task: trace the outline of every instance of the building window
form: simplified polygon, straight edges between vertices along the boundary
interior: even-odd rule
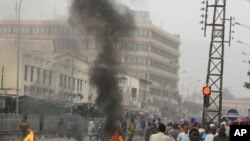
[[[76,79],[74,77],[73,80],[73,85],[72,83],[73,87],[72,85],[74,91],[75,89],[75,83]]]
[[[24,34],[28,34],[31,33],[31,28],[23,26],[22,28],[21,26],[20,33]]]
[[[50,89],[49,92],[50,97],[52,95],[54,95],[54,90]]]
[[[44,34],[49,34],[50,29],[48,28],[50,27],[44,27]]]
[[[47,83],[46,82],[46,70],[43,70],[43,84]]]
[[[64,83],[63,88],[65,88],[66,90],[67,86],[66,88],[67,84],[67,76],[64,76]]]
[[[44,96],[48,95],[48,89],[47,88],[43,88],[43,94]]]
[[[80,80],[80,91],[82,91],[82,80]]]
[[[143,65],[143,59],[141,58],[137,58],[137,64],[141,65],[142,63]]]
[[[68,77],[68,88],[70,91],[70,85],[71,79],[72,78]]]
[[[163,42],[162,43],[167,45],[171,47],[172,48],[178,49],[178,44],[173,41],[172,41],[165,37],[153,31],[151,32],[152,34],[152,38],[159,41],[159,42]]]
[[[37,83],[41,82],[40,81],[40,68],[37,68]]]
[[[63,76],[64,75],[60,74],[60,88],[62,88],[63,82]]]
[[[34,68],[35,67],[31,66],[31,73],[30,82],[33,82],[33,78]]]
[[[28,73],[28,67],[29,66],[25,65],[25,69],[24,80],[27,81]]]
[[[36,95],[41,95],[41,89],[43,88],[37,87],[36,93],[38,94]]]
[[[133,57],[132,58],[132,64],[136,64],[137,60],[137,58]]]
[[[79,83],[80,83],[79,79],[77,79],[77,91],[79,91]]]
[[[30,91],[30,95],[34,95],[36,92],[36,87],[35,86],[31,86]]]
[[[52,72],[50,70],[49,72],[49,85],[51,85],[52,76]]]
[[[132,88],[131,92],[132,90],[131,95],[131,97],[132,101],[136,101],[137,97],[137,88]]]
[[[43,34],[45,33],[45,28],[44,27],[40,27],[40,33]]]
[[[24,94],[26,94],[27,90],[27,86],[25,84],[24,86]]]
[[[38,27],[35,28],[35,33],[38,34],[40,33],[40,28]]]
[[[12,27],[8,26],[4,28],[6,28],[6,33],[11,34],[12,32]]]

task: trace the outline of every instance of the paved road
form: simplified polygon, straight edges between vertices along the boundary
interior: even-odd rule
[[[64,138],[52,138],[48,139],[36,139],[36,141],[74,141],[76,140],[70,139],[71,140]],[[88,141],[87,139],[86,141]],[[84,141],[85,141],[85,140],[84,139]]]
[[[36,138],[36,141],[76,141],[74,139],[60,138],[44,138],[42,139]],[[133,140],[134,141],[144,141],[142,137],[135,136]],[[8,140],[3,140],[6,141],[20,141],[20,139],[6,139]],[[88,137],[86,137],[81,141],[89,141]],[[2,141],[1,139],[0,141]]]
[[[66,138],[48,138],[36,139],[36,141],[75,141],[73,138],[69,139],[65,137]],[[83,138],[83,141],[89,141],[89,139],[87,136]]]
[[[74,139],[60,138],[52,138],[48,139],[36,139],[36,141],[76,141]],[[132,140],[135,141],[144,141],[143,138],[139,137],[136,137]],[[89,141],[88,137],[86,137],[82,140],[85,141]]]

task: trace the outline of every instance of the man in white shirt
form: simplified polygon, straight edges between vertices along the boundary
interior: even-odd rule
[[[180,133],[179,134],[177,138],[177,141],[190,141],[188,134],[188,125],[184,125],[184,131]]]
[[[154,134],[151,135],[149,141],[170,141],[169,136],[165,135],[166,127],[164,124],[160,123],[158,127],[158,131],[160,131],[158,133]]]
[[[94,126],[95,127],[93,119],[91,118],[89,122],[88,129],[88,135],[90,136],[94,130]]]
[[[216,128],[214,124],[210,124],[210,130],[208,134],[206,135],[205,140],[206,141],[213,141],[216,131]]]

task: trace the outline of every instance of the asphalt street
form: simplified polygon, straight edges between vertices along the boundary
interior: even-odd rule
[[[60,138],[49,138],[45,139],[46,138],[42,139],[36,139],[36,141],[76,141],[74,139]],[[143,141],[143,138],[138,136],[135,136],[133,140],[134,141]],[[85,141],[89,141],[88,137],[86,137],[82,140]]]

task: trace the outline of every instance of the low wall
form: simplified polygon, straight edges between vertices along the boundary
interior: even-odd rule
[[[36,137],[38,138],[41,136],[57,136],[58,131],[59,129],[57,128],[63,128],[63,135],[64,133],[66,137],[69,132],[71,133],[75,133],[80,134],[84,136],[87,132],[88,122],[88,118],[85,118],[78,115],[66,115],[62,116],[52,115],[45,115],[43,119],[43,129],[40,133],[39,128],[39,116],[37,115],[28,115],[28,121],[27,119],[30,128],[34,129]],[[0,113],[0,141],[11,141],[20,140],[21,136],[21,134],[19,124],[22,119],[22,115],[10,114],[6,114]],[[63,120],[63,126],[58,126],[59,120]]]

